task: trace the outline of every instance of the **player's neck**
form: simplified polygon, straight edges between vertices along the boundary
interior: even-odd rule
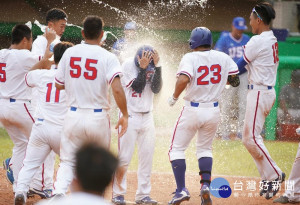
[[[266,26],[261,26],[263,27],[259,28],[258,32],[259,36],[262,32],[269,31],[270,31],[270,27],[268,25],[264,25]]]
[[[23,49],[27,49],[24,47],[25,46],[21,44],[21,43],[19,44],[12,44],[10,47],[10,49],[16,49],[20,50]]]
[[[85,43],[87,44],[94,45],[99,45],[99,41],[97,40],[91,40],[85,39]]]
[[[240,40],[242,37],[243,36],[236,33],[232,32],[231,31],[231,36],[236,40]]]
[[[194,51],[208,51],[212,49],[210,48],[198,47],[194,49],[192,50]]]

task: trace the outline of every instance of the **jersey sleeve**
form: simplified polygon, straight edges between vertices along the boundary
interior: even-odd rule
[[[62,57],[58,65],[58,66],[55,77],[55,82],[60,85],[64,85],[65,83],[65,74],[67,67],[67,62],[68,64],[67,59],[68,59],[67,56],[67,52],[66,50]]]
[[[255,38],[257,37],[255,36],[251,38],[245,46],[243,46],[244,50],[244,52],[243,57],[246,62],[249,63],[255,59],[258,55],[260,51],[260,44],[259,39]]]
[[[41,70],[36,70],[28,72],[25,76],[25,81],[27,86],[32,88],[33,87],[37,87],[39,84],[41,77]]]
[[[122,69],[119,61],[115,55],[113,54],[112,53],[108,59],[106,69],[106,79],[109,84],[111,84],[113,80],[116,76],[122,76]]]
[[[193,62],[189,54],[186,54],[182,59],[180,63],[178,71],[176,75],[177,75],[177,77],[182,74],[183,74],[189,77],[191,81],[194,76],[193,67]]]
[[[239,70],[237,65],[229,56],[225,56],[227,57],[227,63],[228,71],[229,69],[228,75],[235,75],[239,73]]]
[[[23,58],[24,60],[22,61],[22,65],[25,69],[29,71],[35,64],[39,62],[40,58],[39,56],[34,54],[31,52],[27,50],[22,54],[24,55]]]
[[[136,79],[136,75],[134,74],[136,74],[133,69],[133,64],[129,61],[125,61],[122,65],[122,74],[123,72],[122,81],[122,85],[125,87],[130,87],[135,79]]]

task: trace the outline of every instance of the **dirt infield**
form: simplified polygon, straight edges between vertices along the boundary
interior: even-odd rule
[[[246,185],[247,181],[256,181],[256,189],[258,190],[259,179],[257,178],[233,177],[221,176],[229,181],[232,191],[232,195],[228,198],[224,199],[212,197],[214,205],[256,205],[273,204],[272,200],[267,200],[263,197],[257,196],[258,191],[248,191]],[[152,173],[152,188],[151,197],[152,197],[160,202],[159,204],[166,205],[172,197],[171,193],[175,190],[175,182],[172,173]],[[187,174],[186,185],[190,192],[191,198],[189,202],[181,203],[184,205],[200,205],[199,188],[199,183],[200,177],[196,174]],[[3,168],[1,166],[0,171],[0,205],[8,205],[13,204],[13,199],[12,186],[7,182]],[[127,202],[134,201],[134,198],[137,185],[137,181],[136,172],[128,172],[128,191],[126,197]],[[243,183],[243,191],[234,191],[234,185],[235,181]],[[40,200],[39,196],[28,200],[26,204],[31,205]],[[111,185],[107,191],[106,190],[105,198],[109,200],[111,199]],[[282,195],[284,188],[282,184],[282,189],[278,195]],[[253,197],[249,196],[250,194],[251,192]],[[239,196],[235,195],[239,192]],[[213,177],[219,177],[218,175]]]

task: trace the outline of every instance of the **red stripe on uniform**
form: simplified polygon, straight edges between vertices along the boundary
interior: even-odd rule
[[[42,165],[42,190],[43,190],[45,186],[44,185],[44,162]]]
[[[239,70],[235,70],[237,71],[232,71],[228,73],[230,74],[235,74],[239,72]]]
[[[112,77],[109,82],[110,85],[111,83],[116,76],[122,73],[120,72],[116,72],[118,73],[115,73]]]
[[[60,81],[56,78],[55,77],[55,81],[60,84],[63,85],[64,85],[64,83]]]
[[[245,60],[246,61],[248,62],[246,63],[250,63],[250,61],[246,56],[244,52],[243,56]]]
[[[27,79],[27,74],[29,73],[26,73],[25,78],[26,85],[29,87],[32,87],[28,84]]]
[[[258,91],[257,100],[255,112],[253,126],[253,138],[255,143],[263,153],[273,168],[278,176],[278,177],[280,176],[278,172],[273,165],[264,151],[258,144],[256,141],[254,132],[255,130],[256,115],[257,113],[258,105],[260,93],[260,91]]]
[[[135,79],[135,77],[133,80],[128,83],[128,85],[126,85],[126,88],[130,87]]]
[[[33,123],[35,122],[28,109],[25,103],[24,102],[24,106],[27,112],[31,119],[32,119]]]
[[[187,73],[189,72],[182,71],[176,75],[180,76],[178,75],[182,74],[187,75],[190,79],[191,81],[192,77],[191,74]]]
[[[172,149],[175,136],[177,128],[179,122],[181,117],[184,110],[184,106],[183,108],[177,122],[175,127],[172,140],[169,152],[168,151],[169,161],[171,161],[170,158],[170,152]]]

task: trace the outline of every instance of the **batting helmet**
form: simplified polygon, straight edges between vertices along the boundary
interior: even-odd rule
[[[141,46],[137,51],[134,59],[134,60],[137,67],[139,67],[139,64],[137,56],[139,56],[141,59],[143,52],[144,51],[148,52],[146,51],[154,52],[154,48],[152,46],[146,45]],[[154,65],[154,64],[153,60],[151,60],[147,68],[148,69],[156,67]]]
[[[212,46],[212,36],[211,32],[208,28],[204,27],[196,27],[196,28],[192,30],[191,35],[189,40],[190,48],[193,49],[197,48],[197,47],[205,45],[209,45]]]

